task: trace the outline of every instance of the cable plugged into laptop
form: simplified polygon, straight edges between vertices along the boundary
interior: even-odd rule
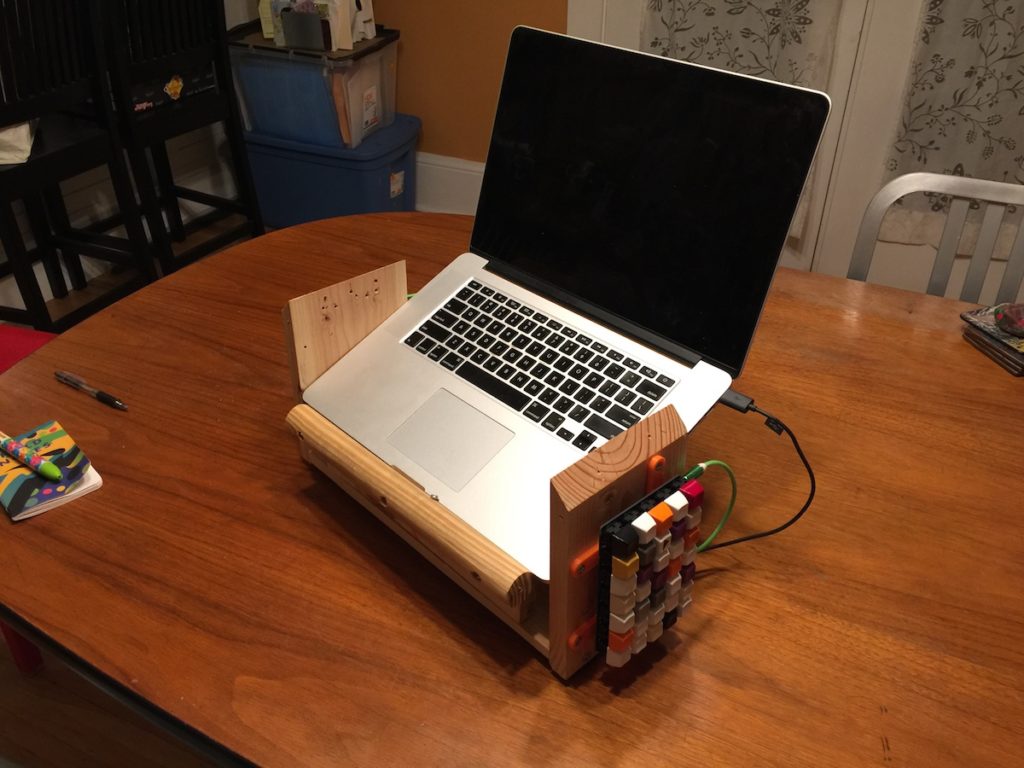
[[[751,534],[715,544],[711,544],[710,537],[702,546],[701,551],[708,551],[767,537],[781,532],[788,528],[801,518],[813,502],[816,490],[816,483],[813,471],[795,435],[790,428],[778,418],[757,407],[753,399],[730,388],[719,400],[719,402],[741,413],[754,412],[765,417],[765,425],[778,435],[785,433],[790,439],[808,475],[810,488],[807,499],[799,511],[783,524],[769,530]],[[730,513],[735,497],[735,481],[730,470],[730,476],[733,481],[733,498],[729,508]]]

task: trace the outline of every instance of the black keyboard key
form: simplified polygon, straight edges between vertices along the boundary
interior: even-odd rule
[[[549,329],[542,327],[536,327],[531,334],[532,337],[538,340],[543,341],[548,337],[550,333]]]
[[[464,287],[456,294],[457,298],[463,301],[468,301],[469,298],[474,295],[474,290],[467,286]]]
[[[487,332],[492,335],[497,336],[506,328],[500,321],[494,320],[487,327]]]
[[[417,351],[423,354],[427,353],[434,347],[436,343],[432,340],[428,339],[424,339],[416,348]]]
[[[619,394],[614,397],[615,402],[625,405],[629,405],[637,396],[635,392],[624,388]]]
[[[524,373],[520,372],[514,375],[510,380],[510,383],[514,386],[521,388],[526,384],[531,381],[529,376]]]
[[[613,363],[604,370],[604,374],[609,378],[616,379],[626,370],[623,366]]]
[[[558,397],[557,391],[551,388],[547,388],[543,393],[539,395],[538,399],[547,404],[553,403]]]
[[[454,370],[464,362],[464,358],[454,353],[449,353],[446,357],[441,360],[441,365],[450,370]]]
[[[503,320],[512,312],[506,307],[499,307],[491,313],[496,319]]]
[[[534,357],[538,357],[543,354],[546,350],[543,344],[535,341],[527,347],[527,353]]]
[[[465,337],[469,340],[474,342],[484,334],[479,328],[475,328],[471,328],[466,332]]]
[[[573,438],[573,433],[566,429],[562,428],[557,431],[557,435],[564,440],[568,441]]]
[[[620,352],[614,350],[610,350],[606,353],[608,357],[617,362],[621,362],[624,358],[624,355]]]
[[[626,387],[632,387],[636,384],[641,381],[641,377],[637,374],[632,372],[626,372],[619,380],[622,385]]]
[[[578,335],[576,331],[568,327],[563,327],[560,332],[564,336],[571,339]]]
[[[655,370],[647,366],[642,366],[639,371],[645,376],[652,379],[657,378],[658,374]]]
[[[593,390],[583,387],[575,395],[576,400],[581,403],[586,404],[594,397],[595,393]]]
[[[612,402],[608,399],[599,395],[589,403],[589,407],[594,411],[600,413],[604,411]]]
[[[427,354],[428,358],[434,361],[438,361],[447,354],[449,353],[449,350],[441,344],[437,344]]]
[[[608,381],[600,387],[599,392],[603,395],[610,397],[615,395],[616,392],[620,389],[620,385],[619,385],[613,381]]]
[[[487,296],[492,296],[496,292],[491,288],[486,286],[482,286],[479,290]]]
[[[643,398],[639,398],[632,404],[631,408],[641,415],[646,415],[651,409],[654,404],[650,401]]]
[[[624,428],[628,428],[632,426],[638,421],[640,417],[633,413],[617,405],[613,405],[605,414],[605,417],[612,422]]]
[[[591,347],[595,353],[602,354],[608,350],[607,346],[599,342],[592,342]]]
[[[599,373],[589,373],[582,383],[588,387],[596,389],[601,385],[604,379]]]
[[[468,282],[468,287],[474,290],[479,290],[482,288],[482,284],[477,281],[472,280]]]
[[[558,359],[559,354],[556,350],[548,348],[543,351],[540,355],[540,360],[545,363],[549,364],[553,362]]]
[[[515,369],[511,365],[505,364],[500,367],[497,372],[497,376],[503,379],[508,379],[515,373]]]
[[[598,356],[590,361],[589,366],[593,369],[597,371],[601,371],[608,365],[609,361],[608,359],[602,356]]]
[[[444,304],[444,308],[450,312],[457,315],[461,314],[467,307],[466,303],[456,298],[452,298]]]
[[[517,313],[513,313],[505,320],[510,326],[517,327],[524,319],[521,315]]]
[[[515,349],[509,349],[501,356],[504,360],[510,363],[514,363],[522,356],[521,352]]]
[[[536,313],[533,319],[539,324],[543,324],[547,322],[548,318],[540,313]]]
[[[596,435],[588,431],[584,430],[572,443],[574,446],[582,450],[587,450],[593,443],[596,439]]]
[[[640,367],[640,363],[632,358],[626,358],[623,363],[626,367],[636,371]]]
[[[528,319],[524,319],[522,323],[518,326],[520,331],[523,333],[531,333],[537,326],[536,322]]]
[[[502,364],[500,358],[496,357],[490,357],[482,366],[489,372],[495,372]]]
[[[569,372],[568,371],[569,376],[577,380],[581,380],[588,372],[586,368],[582,365],[577,364],[571,368]]]
[[[489,314],[494,312],[494,311],[499,305],[495,301],[491,300],[486,300],[480,308],[482,311]]]
[[[547,366],[542,364],[538,364],[532,370],[532,375],[538,379],[542,379],[550,372],[550,368]]]
[[[550,411],[549,408],[541,403],[534,401],[523,412],[526,417],[536,422],[540,422]]]
[[[497,355],[501,355],[510,348],[509,346],[503,342],[498,341],[494,343],[490,350],[492,354]]]
[[[514,347],[521,350],[528,346],[530,342],[530,338],[526,335],[520,334],[512,343]]]
[[[506,302],[507,298],[509,298],[504,295],[499,293],[495,293],[492,298],[497,302],[502,303]]]
[[[559,387],[559,391],[566,395],[572,395],[579,387],[578,383],[570,379],[566,379]]]
[[[471,355],[475,352],[477,348],[471,343],[467,341],[460,347],[458,351],[461,356],[467,357]]]
[[[534,310],[528,307],[522,306],[524,307],[520,307],[519,312],[526,317],[530,317],[534,315]]]
[[[587,419],[584,425],[587,429],[591,430],[606,439],[610,439],[625,430],[622,426],[613,423],[595,414]]]
[[[485,349],[489,348],[495,341],[494,337],[486,334],[479,338],[477,342],[479,346]]]
[[[463,320],[459,320],[452,328],[453,332],[461,335],[466,333],[469,329],[471,327],[469,323]]]
[[[553,407],[557,411],[564,414],[574,405],[573,401],[567,397],[560,397]]]
[[[473,320],[473,324],[478,328],[482,329],[488,326],[492,321],[491,317],[484,314],[480,314]]]
[[[636,391],[644,397],[653,400],[658,400],[665,394],[666,389],[653,382],[647,378],[635,387]]]
[[[657,382],[668,389],[674,385],[675,381],[667,376],[663,375],[659,375],[657,378]]]
[[[445,346],[446,346],[454,350],[459,348],[463,342],[463,341],[459,336],[453,335],[445,342]]]
[[[412,347],[416,347],[425,337],[424,334],[418,331],[415,331],[408,337],[404,340],[405,344]]]
[[[560,348],[561,352],[566,355],[572,355],[579,349],[579,345],[575,342],[571,341],[566,341]]]
[[[552,386],[558,386],[565,378],[564,374],[560,373],[556,371],[553,371],[546,377],[545,382]]]
[[[551,431],[555,431],[564,421],[564,417],[552,411],[543,421],[541,425]]]
[[[436,341],[443,342],[448,339],[451,334],[451,332],[440,326],[430,321],[426,321],[420,326],[419,330]]]
[[[435,312],[431,319],[435,322],[445,327],[451,327],[458,320],[455,316],[448,312],[442,309]]]
[[[511,341],[517,337],[518,333],[516,329],[509,327],[503,329],[499,334],[499,338],[504,341]]]
[[[489,358],[489,354],[484,350],[479,349],[475,352],[474,352],[471,358],[472,362],[476,364],[481,365]]]
[[[518,368],[524,371],[529,371],[535,363],[537,361],[535,359],[528,356],[524,356],[515,364]]]
[[[553,319],[551,319],[546,322],[548,327],[555,331],[559,331],[563,327],[561,323]]]
[[[463,319],[470,322],[476,319],[480,315],[479,311],[471,307],[469,307],[461,315]]]
[[[567,371],[571,368],[573,364],[571,359],[562,355],[554,364],[553,367],[557,370],[563,372]]]
[[[519,309],[521,305],[519,302],[513,299],[508,299],[506,304],[510,309],[515,310]]]
[[[475,294],[467,300],[470,305],[476,307],[480,306],[485,300],[484,296],[480,294]]]
[[[582,363],[586,363],[594,354],[591,350],[584,348],[580,348],[574,356],[574,359]]]
[[[585,346],[589,346],[593,340],[589,337],[580,334],[577,338],[578,344]]]
[[[576,405],[568,415],[569,418],[581,423],[587,418],[590,412],[589,409]]]
[[[536,395],[541,392],[543,388],[543,384],[539,381],[535,379],[531,379],[528,383],[524,388],[524,391],[531,395]]]

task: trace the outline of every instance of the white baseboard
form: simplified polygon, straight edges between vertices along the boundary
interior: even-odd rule
[[[475,213],[483,176],[484,164],[458,158],[421,152],[416,154],[416,209],[420,211],[467,214],[471,215]]]

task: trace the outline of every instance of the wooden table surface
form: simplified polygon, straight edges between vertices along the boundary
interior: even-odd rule
[[[283,419],[292,403],[279,312],[287,299],[405,257],[412,291],[468,244],[469,218],[441,215],[391,214],[333,220],[275,232],[171,275],[72,329],[0,377],[0,426],[12,433],[58,417],[105,478],[102,490],[19,525],[0,525],[0,603],[126,695],[249,760],[265,765],[803,765],[1018,766],[1024,751],[1024,402],[1022,384],[960,339],[961,303],[785,269],[777,277],[739,388],[794,429],[817,473],[818,496],[804,520],[777,537],[701,555],[693,607],[659,644],[621,672],[593,662],[565,685],[535,651],[301,459]],[[764,428],[760,417],[717,408],[690,437],[689,458],[727,460],[739,474],[739,502],[725,537],[773,526],[800,508],[808,483],[788,440]],[[119,413],[56,382],[54,369],[68,369],[125,400],[131,410]],[[706,519],[712,522],[727,500],[725,483],[709,471]]]

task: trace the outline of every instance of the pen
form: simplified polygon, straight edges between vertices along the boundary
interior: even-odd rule
[[[38,454],[32,451],[24,445],[0,431],[0,449],[24,464],[46,479],[58,483],[62,478],[61,470],[53,463],[44,459]]]
[[[58,380],[74,388],[85,392],[101,402],[107,405],[120,410],[127,410],[127,406],[118,398],[108,393],[99,390],[88,385],[85,381],[71,373],[64,371],[56,371],[55,375]]]

